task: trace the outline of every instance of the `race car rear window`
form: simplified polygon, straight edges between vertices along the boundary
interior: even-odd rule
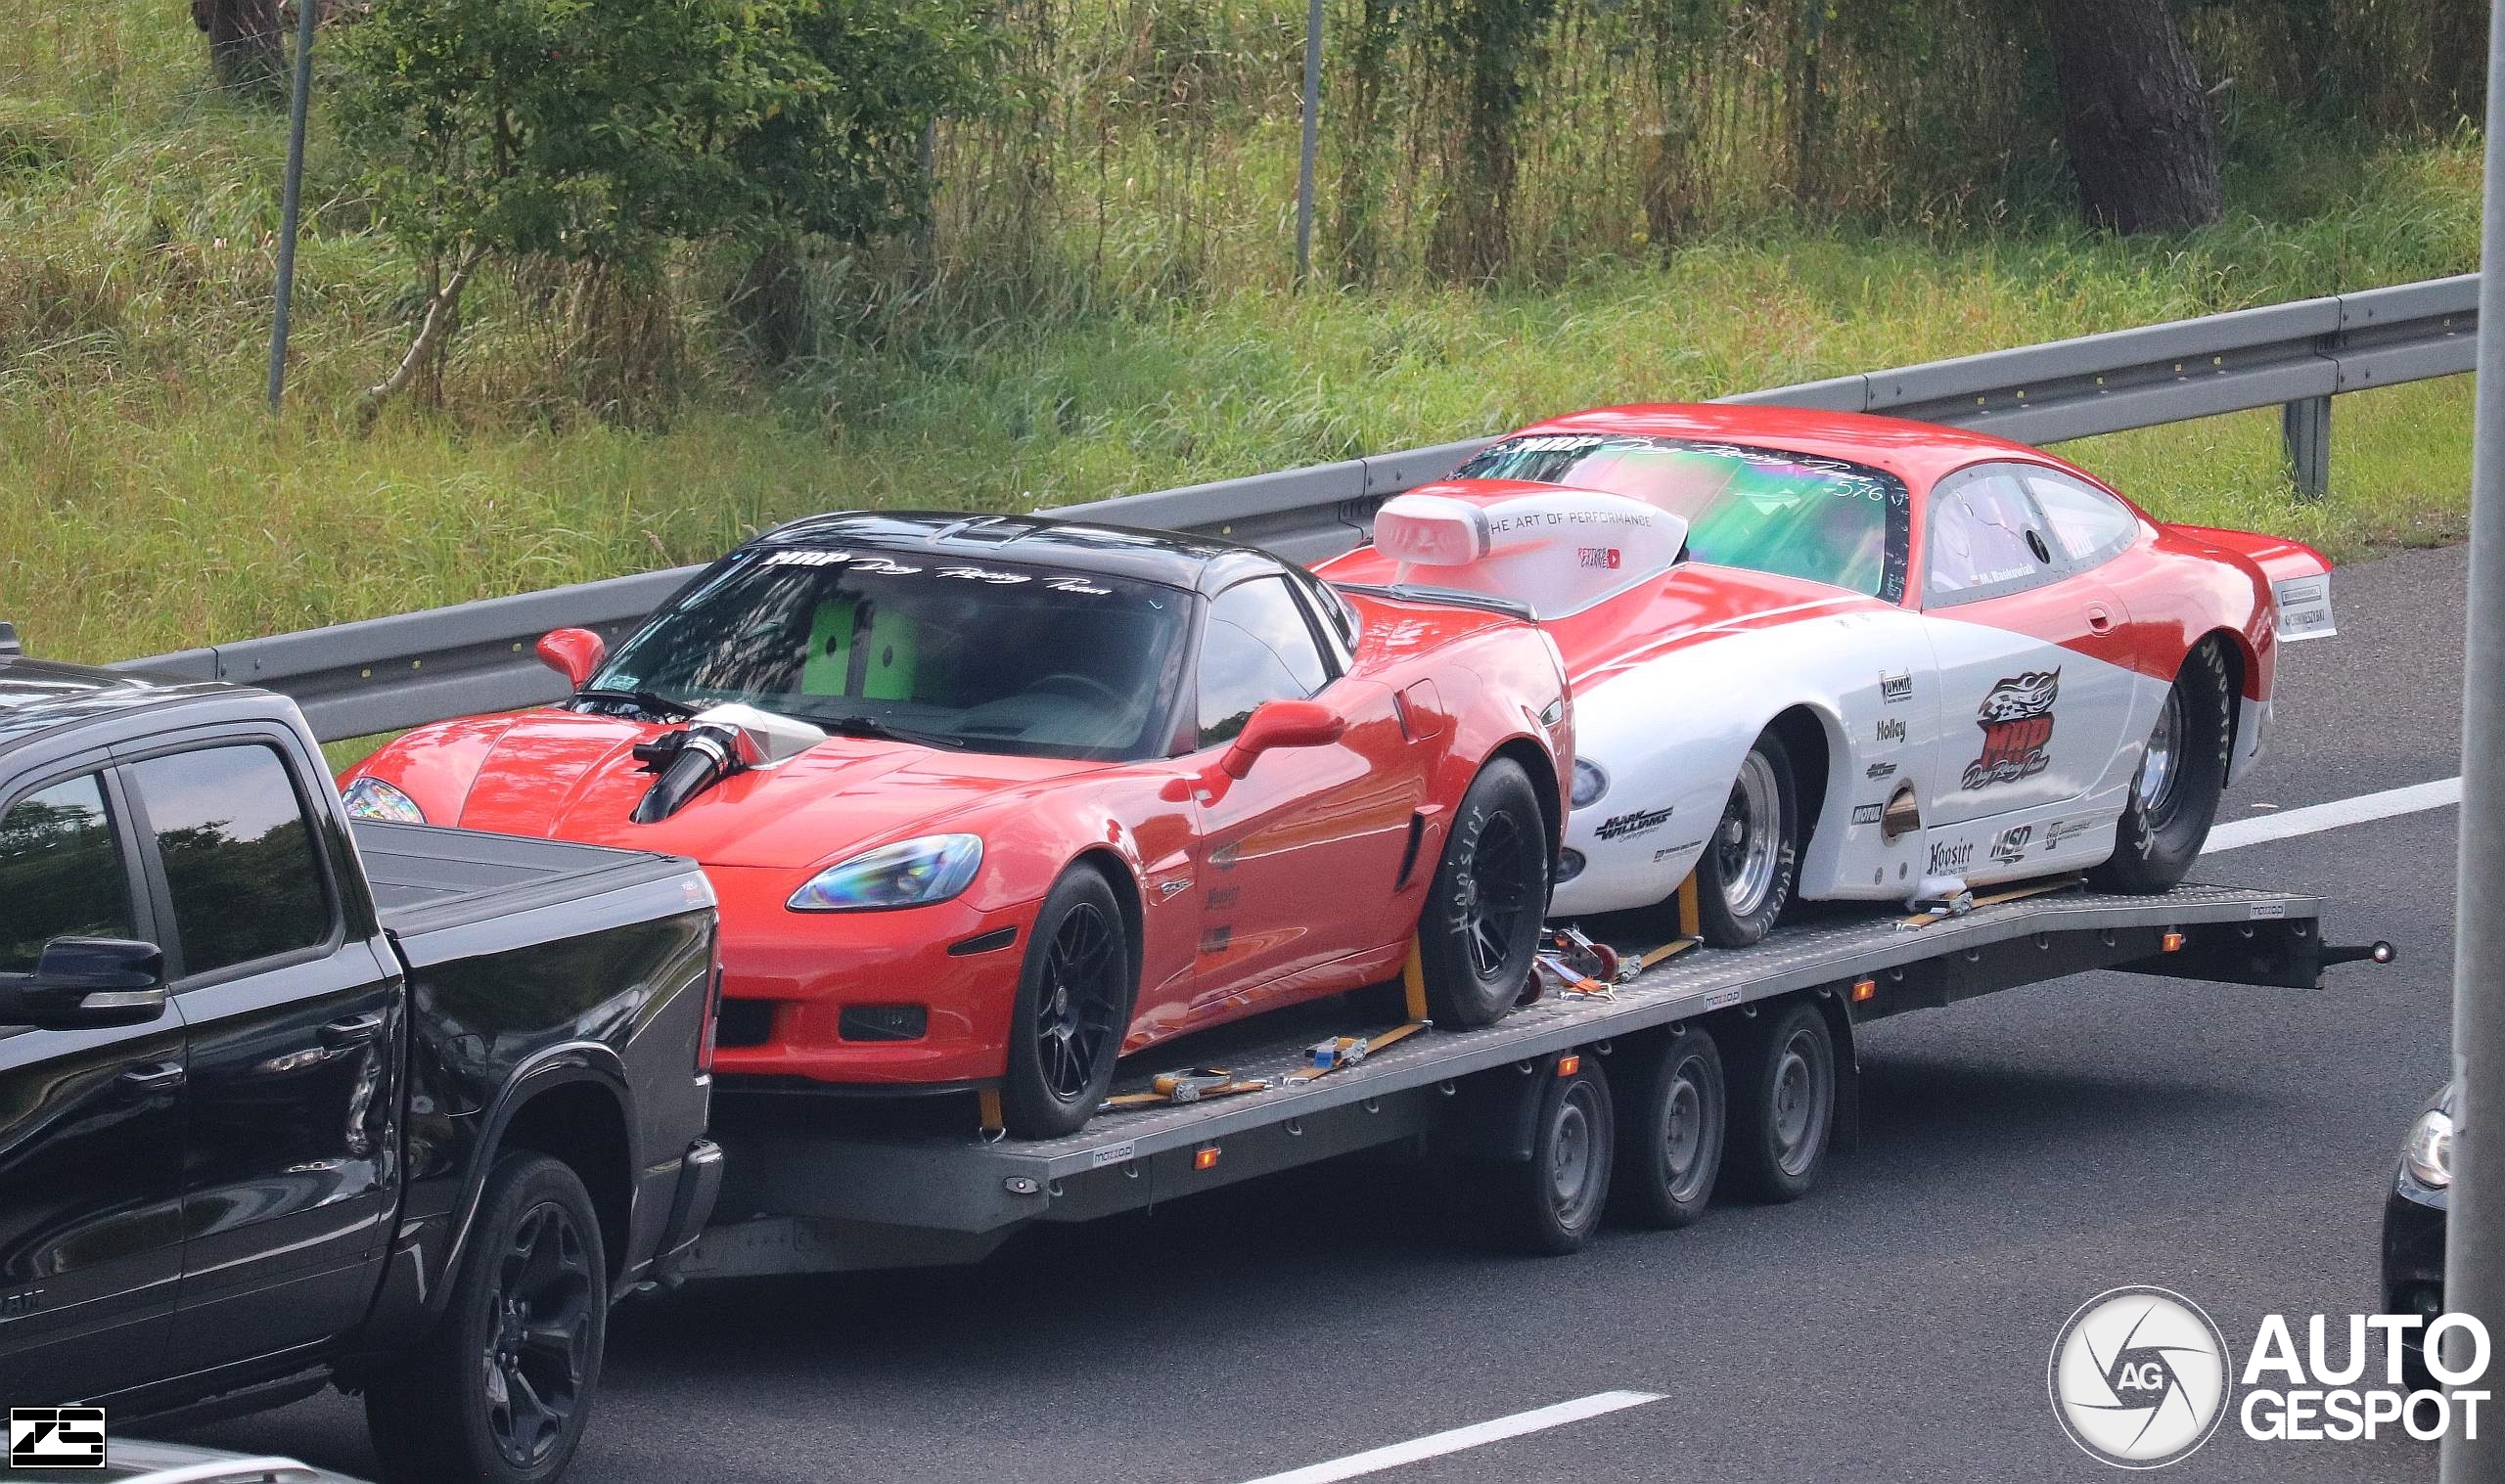
[[[615,693],[650,692],[692,706],[737,701],[824,726],[865,721],[902,736],[979,750],[1099,759],[1132,759],[1162,751],[1189,609],[1188,595],[1151,583],[1019,563],[896,556],[880,552],[778,548],[748,553],[676,603],[621,647],[587,689]]]
[[[1722,442],[1621,434],[1533,434],[1499,442],[1464,465],[1455,476],[1521,480],[1615,493],[1675,513],[1689,520],[1688,552],[1698,561],[1832,584],[1892,603],[1904,597],[1911,504],[1904,484],[1886,472],[1841,460]]]

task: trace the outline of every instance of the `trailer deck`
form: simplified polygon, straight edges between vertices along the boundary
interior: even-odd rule
[[[1561,1055],[1587,1049],[1605,1058],[1624,1039],[1694,1019],[1751,1014],[1761,1002],[1802,993],[1831,997],[1845,1025],[2104,967],[2245,984],[2316,987],[2323,965],[2367,953],[2323,947],[2317,898],[2279,892],[2187,884],[2161,896],[2105,895],[2074,887],[1989,905],[1920,926],[1861,907],[1824,912],[1747,950],[1691,950],[1658,964],[1603,998],[1552,994],[1481,1030],[1419,1033],[1342,1071],[1219,1100],[1102,1113],[1078,1134],[1038,1142],[998,1141],[974,1133],[962,1109],[874,1114],[854,1100],[720,1090],[714,1135],[728,1150],[728,1175],[716,1219],[687,1276],[711,1277],[974,1261],[1027,1222],[1087,1220],[1358,1149],[1435,1135],[1459,1114],[1465,1081],[1530,1072]],[[1355,1004],[1333,1002],[1264,1015],[1146,1054],[1124,1067],[1116,1090],[1144,1087],[1153,1071],[1188,1064],[1220,1064],[1247,1078],[1280,1079],[1304,1064],[1303,1049],[1323,1036],[1384,1030],[1399,1019],[1392,1001],[1366,1021]],[[1591,933],[1630,954],[1647,946],[1620,933]],[[1848,1111],[1852,1058],[1846,1046],[1839,1070]]]

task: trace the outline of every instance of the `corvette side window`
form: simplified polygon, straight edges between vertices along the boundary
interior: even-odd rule
[[[1254,708],[1269,699],[1309,697],[1328,681],[1328,671],[1311,629],[1281,577],[1264,577],[1239,584],[1216,597],[1209,608],[1199,666],[1199,744],[1204,748],[1235,738]]]
[[[1932,496],[1927,560],[1927,601],[1935,607],[2018,591],[2048,581],[2060,574],[2041,518],[2015,474],[1995,470],[1967,477],[1952,476]]]
[[[2112,496],[2076,480],[2048,472],[2030,472],[2025,480],[2050,525],[2059,553],[2080,568],[2103,562],[2124,550],[2138,533],[2138,521],[2130,511]]]

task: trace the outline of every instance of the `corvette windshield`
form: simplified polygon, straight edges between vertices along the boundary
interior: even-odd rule
[[[1165,739],[1155,730],[1171,697],[1188,612],[1187,596],[1155,584],[1007,562],[897,558],[881,552],[783,548],[751,553],[677,602],[622,646],[585,690],[626,696],[642,691],[697,706],[738,701],[840,731],[846,727],[987,751],[1100,759],[1150,756]]]
[[[1621,494],[1677,514],[1689,521],[1688,551],[1697,561],[1828,583],[1893,603],[1903,599],[1910,520],[1906,487],[1890,474],[1841,460],[1712,441],[1617,434],[1533,434],[1497,443],[1461,467],[1456,477],[1516,479]]]

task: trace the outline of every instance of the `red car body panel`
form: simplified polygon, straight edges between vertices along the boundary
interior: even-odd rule
[[[1552,800],[1572,753],[1562,668],[1553,644],[1529,624],[1481,608],[1351,596],[1359,632],[1345,670],[1314,697],[1346,724],[1336,743],[1264,751],[1241,780],[1218,768],[1224,742],[1181,755],[1119,763],[991,753],[835,735],[774,767],[731,774],[667,819],[641,825],[628,817],[654,779],[631,755],[671,726],[559,708],[447,722],[413,731],[342,774],[395,786],[434,823],[681,854],[704,864],[720,899],[726,1000],[768,1002],[771,1026],[759,1040],[717,1046],[713,1066],[724,1073],[888,1087],[987,1085],[1003,1075],[1008,1024],[1028,933],[1054,881],[1082,856],[1103,862],[1135,916],[1139,987],[1124,1051],[1284,1003],[1359,987],[1394,975],[1407,953],[1452,811],[1488,758],[1510,749]],[[942,832],[980,835],[983,863],[964,893],[935,904],[868,911],[796,912],[786,902],[822,869],[883,844]],[[846,1005],[925,1005],[928,1031],[912,1041],[845,1041],[839,1024]]]

